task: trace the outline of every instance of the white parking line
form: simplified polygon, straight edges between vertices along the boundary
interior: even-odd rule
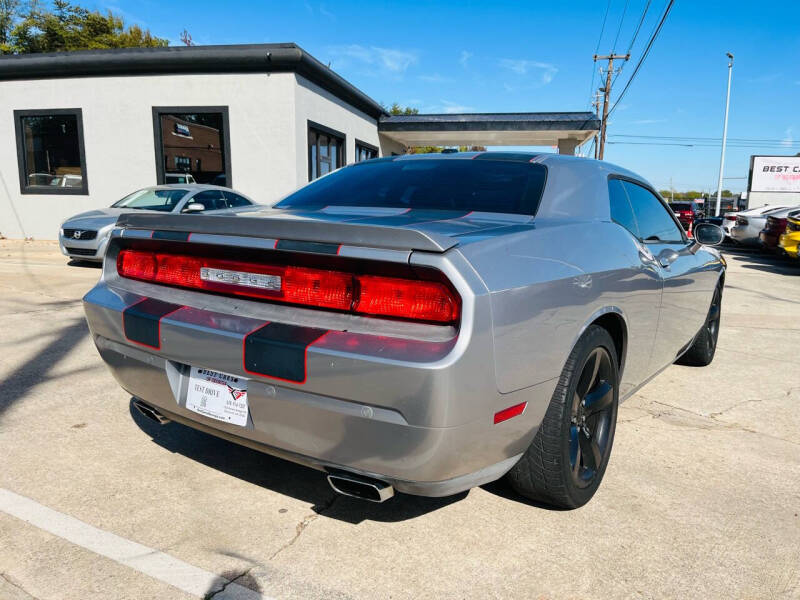
[[[214,600],[269,600],[259,593],[203,569],[194,566],[162,552],[97,528],[70,516],[44,506],[28,498],[0,487],[0,511],[17,518],[56,536],[172,586],[195,596],[202,597],[217,590],[224,590],[214,595]]]

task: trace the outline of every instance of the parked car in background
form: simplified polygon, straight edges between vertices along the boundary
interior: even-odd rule
[[[764,227],[759,234],[759,239],[762,246],[765,250],[774,252],[780,250],[779,245],[780,236],[785,232],[787,224],[787,219],[788,215],[785,217],[773,216],[768,216]]]
[[[713,361],[719,328],[725,264],[717,251],[689,238],[659,194],[640,176],[609,163],[550,154],[471,152],[382,158],[351,164],[314,181],[270,208],[232,219],[151,213],[122,215],[108,245],[101,281],[83,298],[87,321],[100,354],[141,413],[155,422],[174,421],[324,471],[336,492],[380,502],[398,492],[444,497],[506,476],[520,494],[567,509],[586,504],[600,485],[611,452],[619,403],[674,361],[701,367]],[[705,224],[696,231],[696,238],[717,244],[724,238],[720,228]]]
[[[733,211],[724,213],[722,227],[727,236],[731,237],[731,231],[736,224],[736,220],[739,215],[745,216],[756,215],[760,215],[766,212],[787,207],[784,205],[762,205],[762,206],[750,208],[742,211]]]
[[[132,212],[215,214],[220,215],[257,210],[262,207],[243,194],[228,189],[204,184],[192,184],[190,185],[170,185],[156,186],[139,190],[114,203],[110,208],[84,212],[67,219],[61,226],[59,234],[59,243],[62,253],[71,258],[90,261],[101,261],[111,232],[120,214]]]
[[[196,182],[195,178],[189,173],[165,173],[165,184],[195,184]]]
[[[672,211],[675,213],[684,229],[688,231],[694,220],[705,215],[702,208],[698,203],[691,201],[671,202],[669,204]]]
[[[800,205],[791,208],[779,207],[771,207],[761,212],[755,213],[746,212],[737,214],[736,224],[731,230],[731,238],[742,245],[755,246],[761,245],[759,236],[761,231],[765,227],[767,218],[771,216],[779,218],[785,218],[788,214],[794,210],[800,209]]]
[[[73,187],[80,188],[83,183],[83,179],[82,175],[70,174],[64,175],[57,175],[52,178],[47,185],[53,187]]]
[[[787,216],[787,221],[785,231],[779,238],[779,246],[789,257],[796,258],[800,258],[798,254],[798,246],[800,243],[800,211],[794,212]]]

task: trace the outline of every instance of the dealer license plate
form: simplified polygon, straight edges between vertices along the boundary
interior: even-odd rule
[[[247,380],[237,376],[196,367],[191,367],[189,386],[186,401],[186,408],[207,417],[241,426],[246,426],[248,417]]]

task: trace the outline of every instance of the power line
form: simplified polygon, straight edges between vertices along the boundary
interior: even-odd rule
[[[638,73],[642,65],[646,59],[656,39],[661,30],[674,3],[674,0],[669,0],[661,19],[653,32],[638,63],[637,63],[631,76],[609,112],[609,116],[612,114],[627,91]]]
[[[597,55],[599,51],[600,44],[602,40],[603,35],[607,19],[611,3],[611,0],[608,0],[606,9],[597,43],[595,53],[593,54]],[[592,78],[591,80],[589,97],[591,103],[593,97],[595,77],[596,77],[596,73],[595,62],[592,65]]]
[[[701,147],[718,148],[722,142],[716,143],[694,142],[654,142],[616,141],[609,140],[605,143],[610,144],[661,146]],[[770,143],[731,143],[729,140],[728,146],[734,148],[742,148],[771,149],[778,150],[782,149],[791,151],[800,149],[800,142],[789,144],[783,143],[778,144]]]
[[[647,0],[647,1],[633,36],[629,45],[626,53],[630,54],[631,51],[640,31],[648,11],[652,0]]]
[[[721,141],[720,137],[677,136],[654,135],[632,134],[610,134],[610,137],[640,138],[645,139],[671,140],[692,141]],[[793,141],[788,141],[784,139],[758,138],[728,138],[728,141],[761,142],[771,142],[789,144],[796,143]]]
[[[626,0],[616,35],[614,41],[612,48],[612,54],[616,53],[616,47],[618,40],[624,21],[627,10],[629,4],[629,0]]]
[[[652,0],[647,0],[646,4],[643,11],[633,35],[626,52],[629,56],[639,34],[644,21],[649,9]],[[622,72],[624,67],[626,63],[623,63],[618,71],[615,75],[612,81],[612,88],[616,81],[616,80]]]

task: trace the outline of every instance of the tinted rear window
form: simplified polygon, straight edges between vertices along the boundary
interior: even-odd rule
[[[670,208],[674,211],[677,210],[691,210],[692,208],[691,204],[687,203],[669,203]]]
[[[341,169],[302,188],[279,203],[277,208],[320,208],[326,206],[360,206],[417,209],[454,210],[526,214],[535,215],[545,183],[546,171],[544,166],[537,164],[490,160],[476,161],[465,159],[418,159],[406,160],[366,162]]]

